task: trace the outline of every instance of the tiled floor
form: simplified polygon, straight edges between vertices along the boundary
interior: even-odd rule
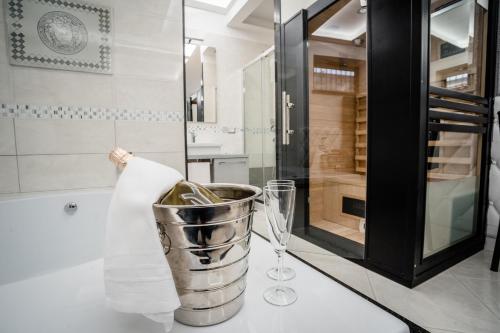
[[[365,238],[365,234],[357,230],[347,227],[343,225],[328,221],[323,220],[319,222],[311,223],[311,225],[346,238],[362,244],[364,244]]]
[[[500,333],[500,274],[491,272],[489,268],[492,252],[485,250],[473,256],[413,289],[406,288],[386,278],[299,238],[292,236],[288,247],[294,254],[316,266],[327,273],[417,324],[435,333]],[[259,210],[254,217],[254,230],[263,235],[267,235],[264,214]]]

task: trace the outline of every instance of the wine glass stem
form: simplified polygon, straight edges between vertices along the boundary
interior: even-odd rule
[[[282,250],[277,250],[278,264],[278,287],[280,287],[281,289],[283,278],[283,271],[284,263],[283,259],[284,255],[284,251]]]

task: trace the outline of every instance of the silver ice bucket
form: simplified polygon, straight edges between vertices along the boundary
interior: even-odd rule
[[[195,326],[204,326],[216,324],[224,321],[236,314],[243,304],[248,264],[249,245],[255,199],[261,194],[261,190],[255,186],[232,184],[207,184],[206,187],[223,199],[224,203],[199,206],[178,206],[154,204],[153,209],[165,254],[172,272],[181,305],[175,312],[175,320],[185,324]]]

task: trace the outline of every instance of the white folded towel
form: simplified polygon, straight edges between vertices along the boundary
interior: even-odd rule
[[[157,201],[160,196],[175,186],[183,177],[178,171],[163,165],[137,157],[129,160],[116,185],[111,201],[107,217],[104,265],[104,279],[107,304],[117,311],[129,313],[139,313],[157,322],[163,323],[167,332],[171,329],[173,322],[173,312],[180,304],[170,269],[162,249],[152,208],[152,204]]]

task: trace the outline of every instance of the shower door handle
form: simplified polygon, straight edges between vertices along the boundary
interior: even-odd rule
[[[294,134],[294,130],[290,129],[290,110],[294,107],[294,103],[290,102],[290,95],[287,94],[285,90],[282,93],[282,122],[283,124],[282,129],[283,127],[282,136],[282,144],[285,145],[289,145],[290,141],[290,135]]]

